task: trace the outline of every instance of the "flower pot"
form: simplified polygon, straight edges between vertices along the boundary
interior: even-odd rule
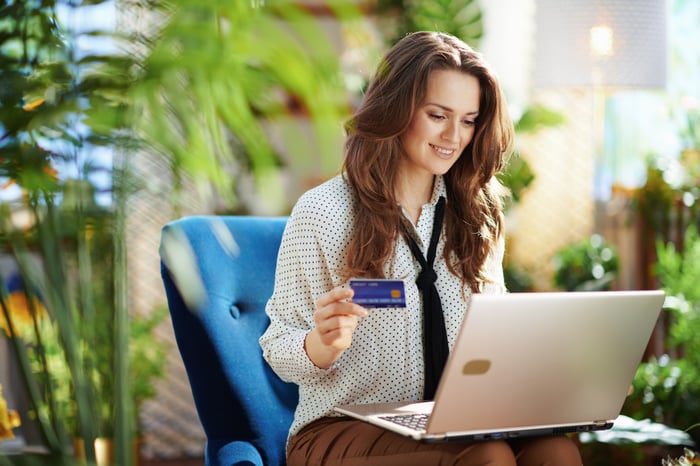
[[[114,466],[114,440],[110,438],[96,438],[94,444],[95,448],[96,466]],[[85,448],[83,439],[77,438],[73,438],[73,449],[75,458],[84,463],[86,460]],[[133,445],[134,465],[139,466],[139,463],[141,439],[135,439]]]

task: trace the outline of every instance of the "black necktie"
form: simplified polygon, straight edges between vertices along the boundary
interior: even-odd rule
[[[446,331],[440,298],[435,285],[437,276],[433,268],[437,247],[442,228],[445,201],[444,197],[440,197],[435,209],[432,233],[426,260],[413,237],[409,234],[408,229],[404,227],[406,240],[414,256],[420,264],[422,269],[417,278],[416,283],[423,297],[424,317],[423,329],[425,368],[424,395],[425,399],[430,400],[434,398],[439,380],[449,353]]]

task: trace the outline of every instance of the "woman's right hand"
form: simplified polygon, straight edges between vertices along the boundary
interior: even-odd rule
[[[361,319],[367,316],[367,310],[360,305],[352,303],[353,290],[349,288],[337,287],[317,299],[314,315],[315,327],[307,335],[305,339],[305,349],[310,359],[316,366],[324,369],[330,367],[343,353],[351,344],[353,334]]]

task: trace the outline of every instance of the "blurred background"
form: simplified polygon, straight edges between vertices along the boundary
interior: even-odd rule
[[[167,314],[159,269],[158,245],[163,224],[187,214],[287,215],[300,193],[337,174],[342,161],[343,127],[383,52],[406,32],[428,28],[453,33],[483,53],[500,78],[517,131],[516,152],[502,178],[514,194],[508,205],[506,275],[511,292],[527,291],[664,288],[670,296],[639,371],[623,414],[700,436],[690,427],[700,421],[700,349],[694,335],[700,328],[700,240],[697,234],[700,175],[700,0],[343,0],[239,0],[5,1],[0,6],[0,270],[4,284],[0,344],[0,393],[24,420],[13,440],[27,446],[46,441],[28,414],[32,401],[22,364],[16,362],[20,346],[37,342],[9,330],[9,320],[46,313],[61,324],[51,290],[64,287],[68,311],[93,327],[75,326],[76,347],[106,342],[106,361],[120,348],[129,353],[129,375],[144,386],[131,387],[142,461],[202,460],[204,441]],[[116,375],[97,384],[105,401],[124,381]],[[12,298],[35,282],[39,291],[36,306]],[[98,356],[85,356],[90,371],[108,373]],[[656,447],[669,443],[651,435],[638,442]],[[72,403],[65,400],[62,420],[76,414]],[[51,374],[37,383],[71,384]],[[113,327],[122,328],[128,337],[104,337]],[[672,447],[690,442],[682,436]]]

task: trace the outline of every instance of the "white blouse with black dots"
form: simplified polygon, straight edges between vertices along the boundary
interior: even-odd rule
[[[353,230],[354,218],[352,192],[345,179],[339,175],[302,195],[291,213],[283,236],[278,259],[274,291],[266,307],[271,324],[259,340],[265,359],[283,380],[298,384],[300,398],[290,432],[291,436],[307,424],[321,417],[334,415],[333,406],[341,404],[421,400],[423,393],[422,309],[420,295],[415,282],[420,267],[403,238],[397,243],[393,264],[386,266],[387,278],[404,278],[406,285],[406,308],[371,309],[367,317],[360,322],[353,336],[352,344],[332,367],[321,370],[310,361],[304,349],[304,338],[314,325],[315,300],[335,287],[346,284],[341,277],[346,263],[345,249]],[[449,272],[442,256],[444,241],[443,234],[438,246],[434,268],[438,276],[436,286],[442,302],[449,345],[453,349],[461,321],[468,307],[463,297],[469,298],[469,290],[462,296],[460,279]],[[430,203],[423,206],[414,235],[424,252],[432,232],[434,208],[440,195],[445,195],[444,179],[438,176]],[[504,245],[501,240],[485,263],[484,270],[494,282],[485,286],[484,293],[505,293],[502,265]]]

